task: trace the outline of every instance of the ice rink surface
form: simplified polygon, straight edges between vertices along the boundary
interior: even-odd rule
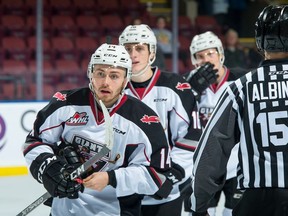
[[[26,176],[8,177],[0,177],[0,216],[15,216],[19,213],[25,208],[39,197],[46,192],[42,185],[36,182],[31,176],[25,175]],[[28,216],[49,216],[50,208],[42,204],[31,212]]]
[[[31,176],[25,175],[26,176],[6,177],[0,177],[0,216],[15,216],[19,213],[30,204],[46,192],[42,185],[36,182]],[[31,216],[49,216],[50,208],[42,204],[34,210],[27,215]],[[217,216],[221,216],[221,212],[223,208],[223,198],[222,196],[220,201],[221,205],[217,208]],[[188,216],[188,214],[183,212],[182,216]]]

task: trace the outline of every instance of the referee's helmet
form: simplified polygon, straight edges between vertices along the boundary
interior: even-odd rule
[[[273,6],[271,5],[264,8],[260,14],[255,24],[255,35],[256,43],[258,50],[263,52],[264,50],[270,52],[288,52],[288,5],[283,5]]]

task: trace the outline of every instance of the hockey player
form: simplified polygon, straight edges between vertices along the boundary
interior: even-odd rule
[[[286,39],[288,35],[287,29],[288,19],[288,5],[280,6],[267,6],[260,14],[256,22],[256,44],[258,48],[264,55],[265,59],[258,68],[246,74],[227,87],[216,106],[204,132],[194,156],[192,207],[193,215],[206,215],[209,201],[219,189],[223,187],[225,180],[227,162],[236,143],[240,142],[238,154],[239,162],[237,170],[238,189],[244,190],[243,196],[233,210],[233,215],[238,216],[281,216],[288,215],[288,178],[287,173],[288,161],[287,140],[286,135],[288,135],[287,94],[288,43]]]
[[[165,176],[170,169],[170,164],[165,162],[170,161],[168,144],[161,124],[155,112],[139,100],[123,94],[124,89],[131,76],[131,58],[123,46],[118,45],[102,44],[92,56],[88,67],[89,87],[58,92],[54,95],[49,104],[38,113],[33,129],[27,137],[24,149],[24,155],[32,175],[38,182],[42,183],[48,192],[54,197],[51,210],[51,215],[56,216],[83,215],[87,216],[104,215],[114,216],[123,215],[140,215],[140,208],[133,209],[133,205],[121,202],[118,200],[129,200],[135,193],[151,195],[162,197],[167,197],[172,188],[170,181],[166,180]],[[83,179],[84,191],[82,185],[65,177],[73,169],[75,164],[88,159],[99,152],[105,143],[105,123],[102,110],[99,104],[99,100],[103,101],[110,113],[113,128],[114,144],[110,153],[94,164],[87,177]]]
[[[199,116],[202,126],[205,127],[221,95],[230,83],[234,81],[242,75],[239,71],[234,71],[228,68],[223,64],[225,59],[224,52],[221,40],[212,32],[209,31],[193,37],[190,48],[191,60],[196,69],[185,75],[185,76],[190,82],[192,87],[196,87],[199,100]],[[237,145],[233,151],[233,155],[230,160],[231,160],[227,168],[228,168],[227,180],[222,190],[217,192],[210,204],[210,208],[208,210],[210,216],[216,216],[216,207],[219,201],[221,193],[223,190],[225,197],[225,207],[223,211],[223,216],[228,216],[232,215],[232,210],[240,198],[242,193],[236,190],[237,182],[236,176],[237,154]],[[194,74],[199,71],[202,73],[206,73],[217,74],[217,79],[214,79],[214,83],[207,87],[197,86],[198,85],[191,77],[195,76]]]
[[[202,128],[198,124],[198,119],[192,118],[192,112],[197,106],[190,85],[180,76],[174,73],[161,72],[157,67],[152,67],[151,65],[155,59],[156,48],[157,44],[156,38],[149,26],[143,24],[139,25],[128,25],[119,37],[119,43],[125,46],[132,60],[132,75],[131,80],[128,84],[125,92],[130,95],[140,100],[145,103],[157,113],[164,128],[171,147],[172,168],[172,172],[169,178],[173,184],[173,190],[167,199],[155,199],[149,196],[145,196],[142,202],[142,216],[164,216],[162,215],[170,216],[181,215],[183,201],[179,191],[179,185],[188,180],[192,173],[192,162],[193,152],[195,148],[201,132],[199,128]],[[191,135],[190,140],[184,139],[191,123]]]

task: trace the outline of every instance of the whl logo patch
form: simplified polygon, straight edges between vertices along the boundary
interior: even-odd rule
[[[157,116],[152,116],[144,115],[140,120],[144,123],[146,123],[150,125],[152,123],[159,123],[160,121],[159,117]]]
[[[88,117],[86,112],[81,112],[83,113],[76,112],[73,116],[66,121],[66,125],[85,125],[88,123],[89,115]]]
[[[56,98],[58,102],[59,101],[66,101],[66,96],[68,95],[64,94],[60,93],[61,92],[56,92],[53,96],[53,98]]]
[[[191,89],[191,88],[190,84],[186,82],[187,83],[182,83],[178,82],[176,86],[176,89],[183,91],[186,89]]]

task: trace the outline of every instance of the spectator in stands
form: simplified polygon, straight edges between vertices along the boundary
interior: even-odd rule
[[[241,38],[242,34],[242,24],[244,12],[246,10],[247,6],[247,0],[229,0],[229,10],[228,8],[229,19],[230,25],[229,26],[237,31]]]
[[[137,17],[136,17],[132,19],[131,24],[132,25],[138,25],[142,24],[142,22],[141,18]]]
[[[212,15],[213,13],[213,5],[211,4],[211,0],[196,0],[198,6],[197,10],[198,8],[198,15]]]
[[[224,51],[225,57],[225,65],[229,68],[248,68],[248,62],[246,58],[246,55],[243,49],[240,45],[239,42],[238,33],[233,29],[229,29],[226,33],[224,37],[224,41],[225,47]]]
[[[248,68],[251,69],[257,68],[262,60],[264,60],[264,58],[258,50],[256,46],[252,46],[254,47],[249,48],[247,56],[248,64]]]
[[[167,29],[167,22],[165,17],[163,16],[158,16],[156,20],[156,28],[153,28],[153,31],[157,39],[157,44],[164,54],[164,55],[166,58],[170,58],[172,54],[172,33],[171,31]]]
[[[228,13],[229,1],[225,0],[213,0],[213,9],[212,13],[216,20],[223,30],[227,30],[229,25]]]

